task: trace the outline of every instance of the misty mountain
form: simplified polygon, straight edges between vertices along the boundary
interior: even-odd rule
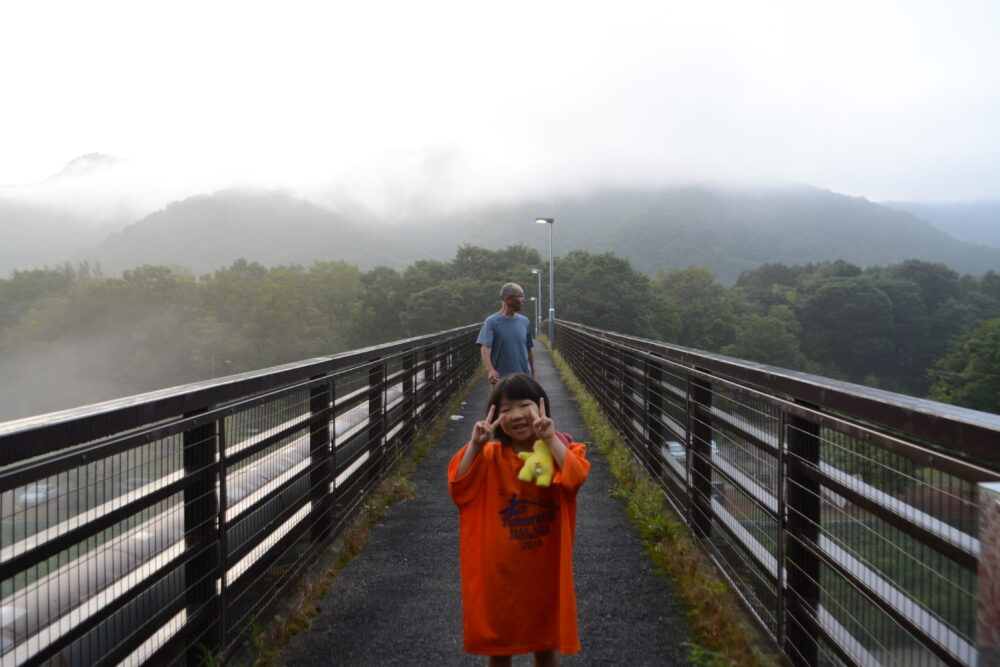
[[[517,205],[470,210],[421,225],[422,233],[411,242],[412,250],[426,252],[452,238],[451,246],[465,242],[492,248],[519,241],[547,254],[548,232],[543,226],[532,224],[536,216],[556,216],[553,239],[557,256],[573,249],[615,253],[628,258],[635,268],[648,274],[691,266],[707,266],[725,283],[733,283],[742,271],[768,263],[797,264],[842,259],[863,267],[896,263],[912,257],[946,264],[959,272],[977,275],[991,269],[1000,270],[1000,249],[978,246],[955,239],[913,215],[867,201],[811,187],[776,188],[670,187],[654,190],[624,190]]]
[[[968,242],[1000,247],[1000,201],[958,202],[929,204],[891,201],[882,203],[886,206],[911,213],[924,220],[930,222],[933,226],[955,238]]]
[[[70,161],[58,172],[46,180],[50,182],[54,181],[84,178],[119,167],[125,164],[125,160],[111,155],[99,153],[88,153],[80,156]]]
[[[649,274],[693,265],[709,267],[724,283],[732,283],[742,271],[767,263],[799,264],[840,259],[862,266],[895,264],[911,257],[943,263],[960,272],[978,275],[990,269],[1000,270],[1000,250],[957,240],[912,214],[812,187],[740,188],[678,186],[651,190],[620,190],[510,204],[498,204],[412,218],[401,224],[389,225],[362,214],[338,214],[286,194],[260,190],[229,190],[179,201],[129,226],[73,259],[100,262],[106,273],[146,263],[184,266],[199,274],[226,266],[239,257],[269,265],[341,259],[367,270],[379,264],[401,268],[419,259],[449,260],[458,246],[467,243],[493,249],[520,242],[548,255],[548,228],[534,223],[535,216],[555,216],[554,243],[557,256],[574,249],[613,253],[629,259],[635,268]]]
[[[111,155],[92,153],[78,157],[66,164],[60,171],[37,183],[0,186],[0,277],[6,277],[11,271],[31,269],[62,264],[81,249],[97,244],[111,231],[135,220],[133,213],[135,208],[121,192],[109,191],[107,177],[124,164],[124,160]]]
[[[94,227],[87,219],[63,211],[32,204],[0,198],[0,277],[7,277],[12,271],[60,265],[81,248],[98,243],[106,233]]]
[[[74,255],[74,261],[98,261],[106,274],[145,264],[163,265],[186,268],[197,274],[207,273],[229,265],[237,259],[244,258],[267,265],[310,264],[315,260],[344,259],[361,267],[372,267],[383,264],[396,264],[405,261],[387,254],[381,247],[380,235],[369,228],[312,204],[283,193],[254,189],[231,189],[208,195],[200,195],[170,204],[163,210],[153,213],[109,236],[97,246]]]

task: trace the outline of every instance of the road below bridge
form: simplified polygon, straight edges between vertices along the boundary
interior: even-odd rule
[[[279,660],[286,665],[483,665],[486,659],[463,652],[458,550],[458,516],[447,490],[447,464],[453,454],[466,442],[475,420],[481,417],[489,387],[485,380],[474,390],[444,434],[412,476],[417,497],[394,505],[372,533],[363,551],[338,573],[320,604],[320,614],[286,646]],[[689,637],[681,606],[667,582],[656,575],[620,502],[609,495],[614,485],[606,459],[593,447],[587,449],[592,471],[578,498],[577,537],[573,555],[582,653],[562,657],[563,665],[687,665],[684,643]],[[556,428],[587,444],[589,438],[575,402],[556,372],[549,354],[540,346],[535,348],[538,379],[548,393]],[[531,665],[530,655],[515,659],[514,665]]]

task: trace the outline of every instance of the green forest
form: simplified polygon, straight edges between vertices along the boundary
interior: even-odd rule
[[[365,271],[343,261],[269,267],[242,260],[200,277],[163,266],[142,266],[109,278],[88,263],[13,272],[0,286],[0,419],[9,419],[353,349],[477,322],[500,307],[499,288],[506,280],[520,283],[529,297],[537,296],[537,278],[530,269],[542,267],[543,313],[547,310],[548,266],[536,250],[517,244],[496,251],[464,244],[450,261],[420,260],[402,270],[380,267]],[[706,267],[691,267],[645,275],[619,256],[577,250],[555,260],[557,318],[626,333],[993,412],[1000,412],[1000,274],[962,275],[941,264],[917,260],[864,269],[843,261],[799,265],[767,264],[741,274],[732,286],[723,285]],[[527,301],[524,313],[533,317],[535,303]]]

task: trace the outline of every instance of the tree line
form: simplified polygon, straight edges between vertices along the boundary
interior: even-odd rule
[[[548,266],[535,250],[516,244],[496,251],[465,244],[449,262],[420,260],[400,271],[382,266],[365,272],[343,261],[269,267],[242,259],[202,277],[162,266],[142,266],[108,278],[89,264],[13,272],[0,286],[0,418],[11,418],[362,347],[477,322],[500,307],[499,288],[506,281],[518,282],[530,298],[539,290],[531,268],[542,268],[542,313],[548,309]],[[691,267],[646,276],[621,257],[577,250],[555,260],[557,317],[597,327],[1000,413],[1000,275],[991,271],[981,277],[963,276],[941,264],[915,260],[865,270],[843,261],[799,265],[767,264],[743,273],[732,287],[721,285],[707,268]],[[524,313],[533,318],[534,303],[527,301]]]

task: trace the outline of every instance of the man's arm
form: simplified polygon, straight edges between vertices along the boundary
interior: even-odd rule
[[[527,352],[528,358],[531,370],[531,376],[533,379],[536,377],[535,372],[535,363],[533,353],[533,349],[528,347]]]
[[[491,353],[491,348],[486,345],[480,345],[481,358],[483,363],[487,370],[487,376],[490,383],[495,385],[499,380],[499,373],[493,368],[490,357]]]

